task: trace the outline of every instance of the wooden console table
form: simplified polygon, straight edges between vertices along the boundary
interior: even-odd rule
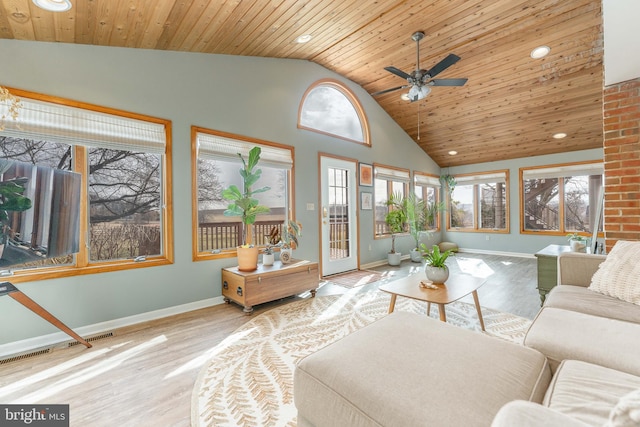
[[[318,263],[304,260],[294,260],[287,264],[276,261],[273,266],[259,265],[257,270],[250,272],[239,271],[237,267],[222,268],[222,294],[226,303],[233,301],[244,307],[243,311],[247,314],[252,314],[253,306],[308,291],[314,297],[319,284],[319,278]]]

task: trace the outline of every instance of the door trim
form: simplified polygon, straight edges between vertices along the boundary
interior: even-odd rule
[[[322,168],[322,158],[331,158],[354,163],[357,175],[358,166],[358,160],[353,158],[341,156],[324,152],[318,152],[317,168],[318,172],[318,202],[317,217],[318,237],[319,271],[321,275],[323,270],[322,231],[322,184],[321,180]],[[360,188],[357,176],[355,177],[356,193],[356,198],[355,202],[356,214],[355,225],[356,229],[355,238],[357,238],[358,248],[356,255],[356,264],[358,271],[360,268],[360,253],[361,249],[360,238],[360,222],[359,220],[360,204],[359,196]],[[320,276],[324,278],[326,276]]]

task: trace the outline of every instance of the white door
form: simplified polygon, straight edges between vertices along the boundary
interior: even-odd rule
[[[321,224],[322,274],[324,276],[357,269],[357,255],[358,251],[357,236],[356,162],[328,157],[321,156],[321,204],[320,208]]]

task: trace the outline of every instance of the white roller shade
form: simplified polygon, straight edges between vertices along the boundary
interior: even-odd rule
[[[256,146],[260,146],[261,150],[260,160],[260,164],[265,166],[286,169],[292,169],[293,163],[292,150],[285,148],[264,145],[198,132],[197,135],[198,157],[213,160],[222,160],[236,162],[241,162],[238,152],[246,159],[251,149]]]
[[[602,163],[589,163],[587,164],[583,164],[563,165],[544,168],[528,169],[524,169],[522,174],[524,180],[533,179],[541,179],[560,178],[572,176],[579,176],[600,175],[604,175],[604,167]]]
[[[506,172],[492,172],[490,173],[480,173],[471,175],[459,176],[455,177],[457,185],[467,185],[484,184],[502,182],[506,182]]]
[[[68,144],[80,145],[120,150],[135,151],[141,150],[151,153],[164,153],[166,140],[165,125],[73,107],[25,98],[21,98],[21,107],[18,114],[17,120],[5,120],[5,129],[0,131],[0,135]],[[8,113],[8,106],[0,103],[0,115]]]
[[[376,165],[374,168],[375,170],[375,178],[401,182],[410,182],[410,174],[408,170],[404,170],[394,169]]]
[[[418,174],[414,172],[414,181],[415,185],[424,186],[429,186],[440,187],[440,182],[439,177],[428,176],[426,175]]]

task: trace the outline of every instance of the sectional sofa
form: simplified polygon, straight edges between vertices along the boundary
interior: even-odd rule
[[[294,398],[298,413],[298,426],[494,426],[621,426],[640,426],[640,242],[618,242],[608,256],[573,253],[563,254],[558,259],[559,285],[551,292],[526,335],[523,346],[459,328],[415,314],[396,312],[303,359],[296,367],[294,378]]]

